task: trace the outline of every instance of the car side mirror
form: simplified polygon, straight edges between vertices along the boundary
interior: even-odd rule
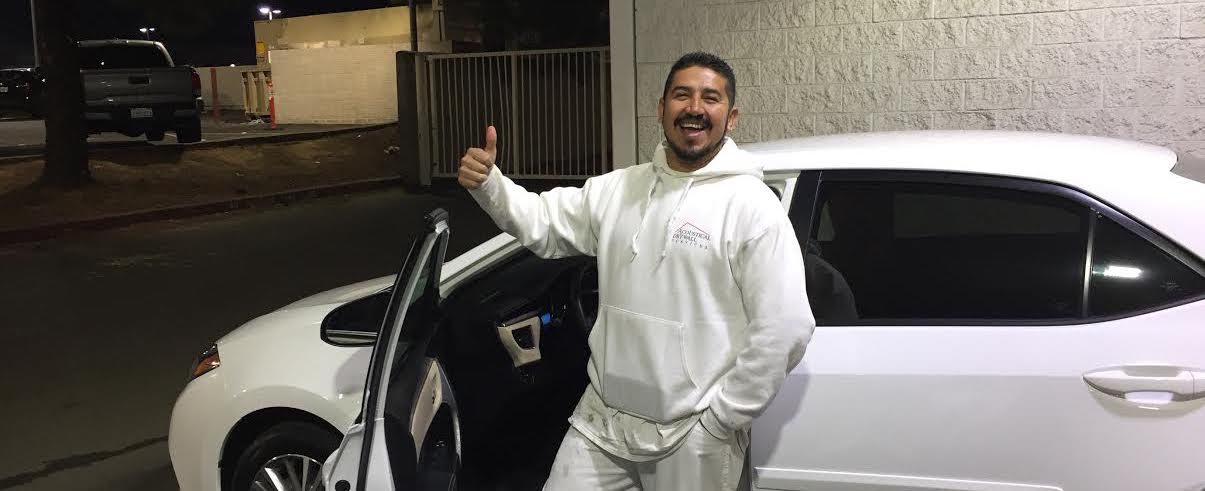
[[[387,311],[391,290],[387,289],[369,296],[349,302],[331,311],[323,320],[321,325],[320,336],[323,341],[334,346],[349,347],[372,346],[375,342]]]

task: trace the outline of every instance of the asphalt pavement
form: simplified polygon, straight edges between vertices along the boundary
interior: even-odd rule
[[[394,273],[408,244],[420,231],[422,214],[441,206],[451,213],[450,258],[495,235],[498,230],[462,190],[410,195],[397,189],[350,196],[329,197],[286,206],[182,220],[149,223],[56,241],[0,247],[0,298],[5,299],[0,317],[0,358],[5,361],[5,376],[0,378],[0,436],[0,490],[119,490],[152,491],[177,489],[167,453],[166,438],[170,412],[192,359],[214,340],[244,322],[307,295],[349,283]]]
[[[283,124],[272,130],[269,123],[249,122],[216,122],[210,118],[202,118],[202,142],[219,142],[235,140],[310,134],[361,128],[366,125],[300,124]],[[45,142],[45,129],[43,120],[11,118],[0,120],[0,156],[26,155],[40,152]],[[147,142],[145,137],[128,137],[118,133],[102,133],[88,136],[88,141],[92,147],[117,146],[177,145],[175,132],[167,132],[163,142]]]

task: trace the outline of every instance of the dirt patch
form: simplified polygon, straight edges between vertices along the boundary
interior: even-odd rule
[[[398,145],[396,129],[384,128],[294,142],[247,144],[213,148],[155,147],[97,150],[90,153],[91,172],[96,182],[74,190],[59,190],[35,185],[44,165],[41,159],[31,159],[0,165],[0,230],[9,230],[175,206],[197,204],[334,184],[399,176],[401,161],[390,149]]]

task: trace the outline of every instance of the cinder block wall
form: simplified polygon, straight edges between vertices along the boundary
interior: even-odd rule
[[[396,51],[408,50],[408,45],[386,44],[313,49],[279,50],[271,52],[271,66],[275,95],[275,105],[278,121],[282,123],[357,124],[392,122],[397,120]]]
[[[212,109],[214,104],[214,97],[211,70],[216,71],[218,84],[217,91],[217,104],[220,109],[231,110],[244,110],[244,89],[242,72],[257,69],[257,65],[241,65],[243,66],[195,67],[201,80],[202,94],[207,112]]]
[[[737,104],[743,115],[734,137],[738,143],[828,133],[915,129],[1018,129],[1092,134],[1140,140],[1205,154],[1205,3],[1159,0],[635,0],[638,130],[642,162],[663,136],[656,120],[656,102],[671,63],[682,53],[697,50],[711,51],[732,61],[739,85]]]

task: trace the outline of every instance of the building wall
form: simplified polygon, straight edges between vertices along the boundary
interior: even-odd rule
[[[278,121],[282,123],[354,124],[391,122],[397,120],[396,52],[409,49],[408,43],[336,47],[321,49],[300,49],[273,51],[271,68],[275,97],[275,108]]]
[[[380,44],[400,45],[409,51],[410,35],[409,9],[405,7],[390,7],[377,9],[297,17],[284,17],[270,21],[262,20],[254,22],[255,38],[258,46],[262,43],[263,53],[256,51],[261,62],[276,61],[267,59],[265,53],[279,50],[296,49],[308,49]],[[420,51],[435,52],[451,52],[451,42],[446,39],[457,39],[440,30],[446,27],[436,21],[443,12],[436,14],[428,7],[418,7],[418,26]]]
[[[737,105],[743,113],[734,137],[739,143],[827,133],[914,129],[1010,129],[1081,133],[1135,139],[1205,154],[1205,3],[1155,0],[635,0],[636,96],[640,158],[646,161],[662,135],[654,110],[671,62],[686,51],[711,51],[731,61],[738,79]]]
[[[201,79],[202,93],[207,111],[213,108],[214,102],[214,95],[211,71],[216,71],[217,77],[217,104],[219,109],[230,110],[242,110],[244,106],[244,89],[242,72],[257,69],[256,65],[246,65],[242,66],[195,67]]]

